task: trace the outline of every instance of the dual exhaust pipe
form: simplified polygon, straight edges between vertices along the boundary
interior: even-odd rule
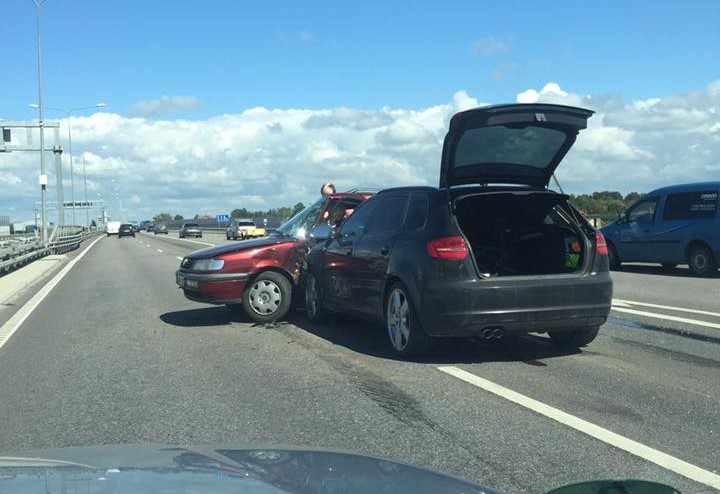
[[[491,340],[500,340],[504,335],[504,329],[501,327],[485,327],[480,331],[479,335],[481,339],[486,341]]]

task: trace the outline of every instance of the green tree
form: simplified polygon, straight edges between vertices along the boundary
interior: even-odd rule
[[[625,196],[624,201],[627,206],[629,206],[635,202],[639,199],[644,195],[638,192],[631,192]]]
[[[153,219],[154,222],[159,223],[168,222],[172,220],[172,216],[168,213],[164,212],[154,216]]]
[[[301,202],[297,202],[293,208],[291,214],[287,216],[293,217],[291,216],[293,216],[304,209],[305,209],[305,205]]]
[[[175,214],[174,218],[174,221],[180,221],[184,220],[184,218],[183,216],[179,214]]]

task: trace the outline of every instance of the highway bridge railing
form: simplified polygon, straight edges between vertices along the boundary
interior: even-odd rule
[[[47,243],[43,244],[38,236],[32,235],[14,235],[0,237],[0,276],[42,257],[51,254],[63,254],[78,248],[83,240],[102,232],[87,229],[81,226],[62,225],[54,227]]]

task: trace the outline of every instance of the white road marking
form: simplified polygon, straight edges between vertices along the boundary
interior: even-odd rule
[[[182,238],[177,238],[177,240],[199,244],[210,246],[214,246],[216,244],[201,241],[193,240]]]
[[[105,237],[100,236],[87,246],[78,256],[73,259],[46,284],[7,321],[0,328],[0,348],[6,343],[22,324],[47,296],[51,291],[65,276],[73,267],[77,262],[81,260],[90,249],[100,240]]]
[[[643,311],[627,308],[613,306],[612,309],[616,311],[653,318],[673,321],[711,328],[720,329],[720,324],[708,322],[700,320],[685,318],[674,316]]]
[[[176,256],[176,260],[177,259],[181,261],[183,260],[183,258],[179,256]]]
[[[160,249],[157,249],[156,248],[157,252],[161,253],[164,252]]]
[[[720,313],[694,309],[691,309],[673,306],[662,305],[650,303],[618,299],[613,299],[612,302],[613,306],[617,305],[623,307],[628,307],[634,305],[680,312],[685,312],[716,317],[720,317]]]
[[[150,244],[146,244],[147,247],[151,247]]]
[[[604,442],[695,481],[720,490],[720,475],[714,473],[606,429],[499,385],[456,367],[452,366],[441,366],[437,369],[443,372],[519,405]]]

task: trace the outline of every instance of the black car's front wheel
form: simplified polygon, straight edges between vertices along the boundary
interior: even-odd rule
[[[569,349],[582,347],[587,345],[596,338],[599,330],[599,326],[592,326],[570,331],[551,331],[548,333],[553,342],[559,347]]]
[[[317,278],[311,271],[307,276],[305,287],[305,299],[306,313],[309,320],[313,322],[321,322],[326,318],[327,313],[322,304],[322,295],[319,283]]]
[[[247,285],[243,294],[242,303],[243,307],[250,318],[257,323],[267,323],[276,321],[284,317],[290,309],[292,297],[292,285],[286,277],[279,273],[271,271],[267,271],[260,274]]]
[[[428,353],[431,348],[431,339],[424,331],[415,311],[414,305],[408,294],[406,287],[401,283],[397,282],[392,285],[387,293],[385,301],[385,324],[392,349],[400,356],[404,358],[417,357]]]

